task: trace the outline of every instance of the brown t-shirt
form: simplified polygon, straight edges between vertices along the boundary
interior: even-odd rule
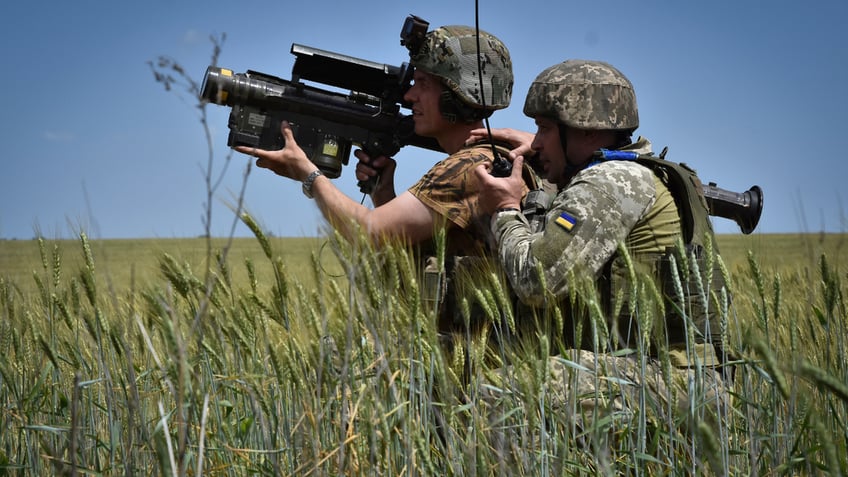
[[[422,178],[408,190],[428,207],[444,218],[447,226],[446,255],[479,255],[485,248],[489,219],[489,215],[479,210],[478,199],[479,184],[474,171],[478,165],[492,161],[493,154],[490,144],[475,144],[462,149],[434,165]]]

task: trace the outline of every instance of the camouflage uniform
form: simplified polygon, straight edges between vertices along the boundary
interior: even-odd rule
[[[636,348],[640,337],[631,332],[632,322],[623,324],[602,291],[616,275],[614,269],[621,261],[620,246],[624,245],[636,266],[645,267],[658,279],[659,263],[683,238],[680,215],[674,198],[665,183],[649,168],[632,161],[607,161],[592,164],[576,173],[569,183],[559,191],[547,213],[544,230],[535,233],[525,218],[518,212],[501,212],[491,220],[491,231],[498,246],[498,255],[511,284],[522,301],[537,307],[546,306],[552,295],[564,312],[564,347],[580,344],[581,348],[565,351],[583,365],[579,373],[567,372],[560,357],[552,357],[548,367],[553,404],[578,401],[577,408],[594,408],[606,393],[598,383],[619,383],[618,404],[604,404],[614,411],[635,402],[633,393],[646,390],[660,402],[674,402],[672,407],[680,410],[691,409],[694,400],[712,407],[713,414],[727,409],[727,394],[719,374],[707,366],[718,364],[712,344],[690,345],[689,353],[675,353],[677,346],[685,347],[686,334],[667,335],[671,349],[668,360],[661,362],[647,356],[641,362],[636,356],[622,357],[605,353],[622,347]],[[606,63],[572,60],[550,67],[538,76],[529,90],[523,111],[529,116],[551,118],[565,126],[586,130],[606,130],[631,132],[638,127],[638,113],[632,85],[620,72]],[[585,325],[583,336],[573,336],[575,322],[585,318],[569,299],[575,293],[575,277],[588,278],[596,283],[610,332],[619,332],[619,341],[601,342],[602,349],[591,349],[598,341],[585,338],[593,327]],[[650,153],[650,141],[640,138],[637,142],[621,149],[641,153]],[[699,380],[707,384],[708,392],[691,395],[692,383]]]
[[[557,195],[547,216],[545,230],[534,234],[522,214],[511,212],[500,213],[492,222],[492,231],[499,245],[499,257],[516,294],[527,304],[542,306],[550,293],[565,303],[574,274],[600,280],[606,267],[617,258],[619,244],[625,244],[633,257],[663,256],[680,237],[680,221],[676,205],[668,189],[651,170],[636,163],[624,161],[609,161],[589,167],[577,174],[569,185]],[[621,387],[622,395],[634,392],[644,384],[664,400],[672,399],[657,362],[651,358],[646,366],[647,372],[642,378],[634,377],[635,359],[614,357],[604,354],[594,356],[583,350],[572,350],[576,354],[609,364],[581,374],[579,379],[572,383],[561,382],[556,387],[558,396],[569,395],[584,396],[588,400],[580,405],[585,408],[593,406],[597,397],[590,392],[600,375],[626,379],[636,387]],[[685,342],[670,342],[671,363],[680,367],[674,370],[674,381],[681,387],[675,391],[681,401],[674,403],[684,409],[695,364],[681,348],[685,348]],[[592,346],[593,340],[587,335],[578,337],[571,334],[582,316],[566,311],[563,319],[566,345]],[[621,321],[616,329],[610,319],[609,326],[612,332],[618,332],[621,346],[636,347],[631,321]],[[711,344],[700,344],[691,346],[701,365],[717,365],[717,357]],[[715,401],[715,396],[724,396],[718,373],[710,369],[704,369],[696,374],[705,378],[715,390],[709,399]],[[561,310],[570,310],[569,304],[562,303]],[[560,379],[564,376],[559,372],[553,379]],[[582,328],[588,333],[591,328],[587,325]],[[678,334],[673,339],[686,339]],[[570,219],[561,220],[564,213]]]
[[[619,317],[610,300],[622,289],[628,290],[619,247],[623,245],[640,270],[659,278],[670,250],[684,239],[683,227],[675,199],[663,180],[651,169],[633,161],[607,161],[590,164],[576,173],[557,195],[548,211],[544,230],[536,233],[519,213],[507,212],[498,214],[492,222],[492,233],[499,248],[499,258],[516,293],[524,303],[540,306],[550,294],[560,301],[569,296],[574,276],[587,277],[598,282],[603,307],[609,322],[617,321]],[[551,67],[539,74],[530,87],[524,106],[526,116],[551,118],[564,126],[584,130],[623,131],[629,135],[639,124],[635,93],[629,80],[618,70],[604,62],[570,60]],[[620,149],[642,154],[650,153],[651,143],[641,137],[637,142]],[[686,334],[675,325],[675,336],[667,336],[673,345],[686,340]],[[633,346],[635,340],[628,331],[610,328],[621,332],[623,339],[619,344]],[[707,360],[715,362],[715,353],[707,351]],[[569,344],[581,341],[575,335]]]
[[[569,291],[568,275],[574,271],[598,278],[604,267],[616,252],[619,244],[628,242],[628,238],[634,230],[642,230],[629,243],[638,253],[663,252],[681,235],[676,206],[668,190],[649,169],[632,162],[608,161],[586,168],[577,174],[569,185],[556,196],[546,217],[547,227],[541,233],[533,234],[525,218],[517,213],[500,213],[492,225],[492,232],[499,246],[501,260],[518,296],[527,304],[541,305],[547,292],[563,298]],[[647,141],[643,140],[629,148],[643,150],[651,146]],[[571,217],[562,225],[553,226],[564,213]],[[541,267],[543,278],[537,272],[537,267]],[[542,287],[542,278],[547,288]]]
[[[703,431],[699,426],[704,425],[716,436],[721,435],[722,428],[733,413],[731,396],[726,382],[712,367],[682,368],[662,365],[650,359],[641,360],[634,356],[619,356],[607,353],[595,353],[585,350],[566,350],[560,355],[551,357],[543,364],[533,361],[496,370],[486,376],[486,385],[478,386],[479,410],[489,418],[494,433],[490,436],[497,446],[520,440],[529,413],[543,413],[562,423],[576,425],[578,435],[586,435],[597,445],[607,441],[605,433],[627,433],[640,427],[640,422],[647,422],[653,427],[668,429],[669,423],[674,423],[680,432],[690,436]]]

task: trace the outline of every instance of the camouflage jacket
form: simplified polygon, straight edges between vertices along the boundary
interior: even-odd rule
[[[722,342],[715,316],[699,297],[698,285],[706,283],[705,278],[712,275],[709,289],[717,292],[725,285],[715,260],[710,273],[703,250],[705,237],[688,237],[684,223],[694,222],[697,231],[713,233],[705,203],[702,210],[678,209],[667,173],[633,161],[612,160],[595,164],[579,172],[568,185],[558,193],[547,213],[544,230],[534,233],[526,219],[520,213],[500,213],[491,222],[492,232],[498,244],[498,255],[517,297],[527,305],[542,306],[550,293],[560,302],[568,296],[574,276],[591,278],[597,285],[608,326],[615,326],[621,343],[633,347],[634,331],[627,304],[630,287],[629,276],[619,246],[626,247],[639,273],[648,273],[658,280],[659,290],[666,299],[664,337],[657,337],[670,345],[673,360],[677,365],[690,366],[696,354],[703,364],[720,362]],[[700,273],[689,273],[677,289],[673,284],[670,256],[677,255],[679,244],[699,262]],[[624,149],[640,153],[648,153],[636,143]],[[566,332],[575,317],[566,312]],[[695,340],[684,353],[689,335]],[[588,328],[584,328],[583,343],[586,342]],[[700,194],[699,190],[686,190],[690,194]],[[694,329],[689,331],[687,323],[694,323]]]
[[[569,274],[576,272],[598,279],[606,265],[615,255],[619,244],[625,243],[636,253],[663,252],[674,245],[680,234],[680,225],[676,207],[670,193],[651,170],[633,162],[619,161],[608,161],[591,166],[579,172],[567,186],[558,193],[546,215],[546,228],[534,234],[522,214],[508,212],[499,214],[491,223],[493,236],[498,244],[499,258],[516,293],[523,302],[532,305],[541,305],[547,292],[563,299],[569,292]],[[643,139],[627,149],[641,152],[649,151],[650,143]],[[544,277],[539,277],[538,268],[542,271]],[[542,285],[542,278],[548,290]]]

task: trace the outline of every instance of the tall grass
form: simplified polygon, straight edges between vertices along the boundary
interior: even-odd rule
[[[309,267],[296,269],[254,223],[263,258],[236,263],[215,258],[208,269],[195,270],[178,256],[161,253],[158,278],[135,290],[103,287],[87,236],[79,236],[80,266],[68,270],[57,247],[40,239],[34,293],[5,277],[0,283],[0,475],[98,474],[109,475],[502,475],[840,475],[848,469],[848,375],[843,272],[823,255],[813,266],[764,271],[751,255],[747,268],[728,274],[732,296],[701,290],[710,307],[718,308],[733,360],[723,371],[735,373],[726,407],[706,412],[713,401],[703,369],[695,368],[682,388],[676,387],[667,353],[657,363],[647,361],[641,349],[596,355],[561,348],[555,332],[520,338],[520,318],[509,312],[506,283],[494,267],[482,266],[472,272],[459,307],[470,326],[474,314],[485,314],[485,324],[451,336],[437,334],[433,308],[420,289],[425,276],[411,249],[393,244],[374,249],[363,240],[350,243],[328,233],[327,241],[340,266],[330,274],[316,251]],[[650,284],[637,279],[630,294],[647,341],[657,294]],[[611,342],[591,286],[576,286],[597,338],[595,346],[605,349]],[[539,323],[557,330],[558,308],[538,313]],[[593,396],[577,395],[587,379],[596,391]],[[676,403],[682,391],[690,397],[681,408]],[[236,267],[248,278],[232,279]]]

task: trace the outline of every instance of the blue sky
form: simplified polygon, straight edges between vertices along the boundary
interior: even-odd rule
[[[31,0],[6,4],[0,24],[0,46],[4,60],[4,117],[0,137],[4,146],[0,166],[0,238],[73,238],[82,230],[94,238],[193,237],[204,232],[206,141],[191,99],[166,90],[154,80],[147,63],[163,54],[175,59],[200,82],[211,57],[210,35],[227,33],[218,65],[240,72],[250,69],[289,78],[294,57],[288,52],[293,42],[397,66],[407,59],[397,37],[404,19],[412,12],[433,25],[474,24],[474,3],[470,0],[281,1],[245,0],[238,2],[160,1],[131,2]],[[704,181],[738,192],[757,184],[764,190],[764,211],[756,233],[848,231],[843,185],[848,167],[840,146],[848,120],[848,42],[842,30],[848,7],[845,1],[651,1],[597,0],[592,2],[533,0],[519,2],[480,0],[480,27],[502,38],[512,53],[515,71],[513,106],[492,116],[491,126],[532,130],[532,122],[520,112],[530,81],[544,68],[567,58],[602,59],[620,68],[635,85],[642,124],[637,132],[651,139],[657,151],[668,145],[670,159],[692,165]],[[300,185],[254,167],[247,176],[246,207],[270,233],[281,236],[311,236],[324,225],[316,206],[301,194]],[[226,236],[234,220],[228,205],[237,197],[250,158],[236,154],[230,160],[213,203],[212,234]],[[439,156],[428,151],[408,147],[398,154],[398,190],[411,186]],[[228,107],[210,105],[208,111],[213,134],[216,175],[225,167]],[[352,197],[361,200],[351,165],[335,182]],[[713,222],[720,233],[739,233],[736,224],[720,217]],[[236,226],[236,235],[251,235],[243,225]]]

